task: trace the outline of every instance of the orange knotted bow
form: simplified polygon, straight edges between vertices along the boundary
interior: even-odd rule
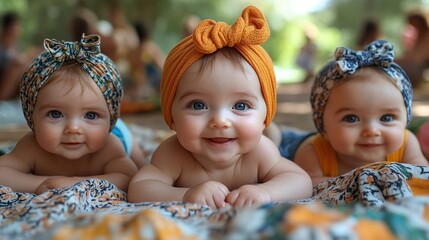
[[[224,22],[218,22],[208,19],[204,20],[198,25],[193,34],[185,38],[174,47],[168,55],[163,68],[161,87],[161,101],[164,118],[168,126],[172,127],[171,105],[174,99],[178,84],[181,78],[188,68],[196,61],[205,55],[213,53],[224,47],[234,47],[253,68],[257,74],[260,82],[262,92],[267,108],[267,114],[265,124],[267,127],[274,117],[276,109],[276,81],[272,62],[270,57],[260,45],[266,41],[271,33],[267,22],[264,16],[260,10],[253,6],[247,6],[233,25],[229,26]]]

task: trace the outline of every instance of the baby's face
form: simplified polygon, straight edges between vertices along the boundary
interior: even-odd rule
[[[267,110],[256,73],[246,62],[243,70],[223,57],[217,57],[213,65],[199,73],[200,61],[195,63],[188,69],[180,80],[172,106],[173,127],[182,146],[189,151],[203,159],[221,164],[232,159],[236,159],[242,154],[249,152],[258,144],[264,128]]]
[[[104,145],[109,133],[110,117],[106,102],[103,96],[94,82],[90,81],[91,86],[89,87],[84,84],[76,84],[72,86],[64,83],[70,79],[57,79],[43,87],[38,96],[37,102],[33,114],[34,126],[34,130],[38,144],[46,151],[63,157],[67,159],[78,159],[90,153],[96,152]]]
[[[325,136],[339,155],[351,159],[366,162],[372,162],[385,161],[386,156],[400,148],[403,142],[407,119],[406,110],[401,92],[397,88],[392,81],[382,74],[373,70],[365,74],[356,75],[353,79],[345,80],[332,88],[323,116]]]

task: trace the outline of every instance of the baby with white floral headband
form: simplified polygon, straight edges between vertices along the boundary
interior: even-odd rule
[[[284,157],[291,159],[308,172],[312,179],[314,185],[327,179],[339,176],[361,166],[375,162],[400,162],[427,166],[428,162],[423,155],[415,135],[406,128],[412,117],[412,88],[409,78],[402,68],[394,62],[394,45],[384,40],[378,40],[368,45],[363,52],[341,47],[335,50],[335,60],[329,62],[320,70],[316,76],[311,90],[310,101],[312,108],[313,118],[317,132],[301,132],[287,129],[282,131],[279,144],[279,149]]]
[[[142,160],[143,156],[137,146],[132,144],[132,136],[124,123],[118,119],[120,103],[123,94],[122,81],[112,61],[106,56],[100,52],[100,37],[96,35],[89,35],[76,42],[61,41],[46,39],[44,43],[45,50],[34,61],[22,78],[20,94],[24,115],[31,131],[18,141],[14,149],[9,153],[0,157],[0,185],[11,187],[12,191],[21,192],[43,193],[45,190],[67,187],[79,181],[90,178],[97,178],[107,180],[126,192],[130,180],[137,170],[138,161]],[[136,164],[128,155],[135,156]]]

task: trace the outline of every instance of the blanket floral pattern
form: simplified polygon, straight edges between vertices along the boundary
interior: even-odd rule
[[[312,198],[291,202],[274,203],[250,209],[240,209],[228,207],[220,209],[212,209],[204,205],[181,202],[154,202],[130,203],[126,201],[126,194],[107,181],[94,179],[82,181],[68,188],[52,190],[39,195],[14,192],[8,187],[0,186],[0,239],[7,239],[92,239],[104,237],[103,239],[284,239],[429,239],[429,167],[414,166],[406,164],[392,163],[377,163],[362,167],[351,172],[320,184],[314,187]]]

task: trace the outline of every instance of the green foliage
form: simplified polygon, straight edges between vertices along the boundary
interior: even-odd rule
[[[74,10],[79,6],[83,6],[93,10],[100,19],[109,20],[109,9],[117,3],[124,11],[129,22],[144,21],[148,25],[154,39],[166,53],[178,42],[183,38],[183,23],[185,18],[190,15],[196,15],[203,19],[208,18],[226,22],[230,24],[235,21],[237,17],[244,7],[251,4],[260,8],[265,14],[271,29],[270,39],[263,45],[270,55],[277,66],[284,68],[292,72],[297,71],[295,61],[299,48],[304,42],[303,29],[307,23],[312,22],[318,30],[316,41],[318,48],[318,58],[319,66],[331,59],[334,49],[339,46],[355,47],[356,41],[362,22],[369,17],[380,21],[383,36],[388,40],[393,42],[400,51],[400,36],[404,23],[404,15],[410,8],[424,4],[428,4],[429,0],[326,0],[325,7],[302,16],[292,6],[301,6],[304,2],[298,3],[294,0],[239,0],[235,1],[227,0],[94,0],[0,0],[0,13],[10,10],[16,11],[21,15],[23,26],[22,47],[27,48],[33,46],[40,47],[44,38],[70,39],[69,20]]]

